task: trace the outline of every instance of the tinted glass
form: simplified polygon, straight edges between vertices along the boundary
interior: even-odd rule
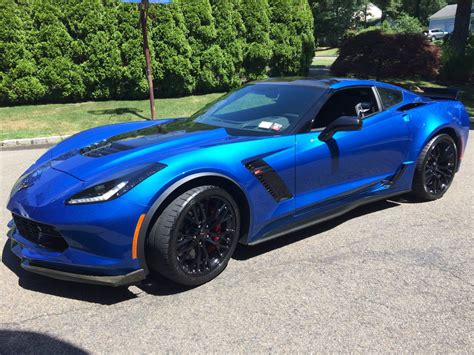
[[[314,122],[312,129],[323,128],[336,119],[342,116],[358,116],[355,108],[358,103],[363,103],[370,107],[369,111],[364,114],[367,116],[373,114],[379,111],[376,99],[372,88],[366,87],[359,88],[353,88],[336,91],[328,100],[320,110]]]
[[[379,93],[384,109],[388,108],[397,104],[403,101],[403,95],[401,91],[395,90],[379,87],[377,89]]]
[[[248,85],[236,91],[224,96],[195,114],[195,122],[221,127],[257,132],[264,134],[281,134],[290,131],[297,124],[312,105],[322,96],[326,89],[315,87],[281,84],[256,84]]]

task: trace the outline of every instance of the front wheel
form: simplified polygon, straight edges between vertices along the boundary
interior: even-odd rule
[[[166,207],[156,221],[147,239],[147,262],[151,270],[177,283],[190,286],[200,285],[213,279],[224,270],[236,247],[240,231],[240,217],[239,210],[232,196],[222,188],[214,186],[201,186],[189,190],[178,197]]]
[[[457,148],[453,139],[448,134],[442,134],[435,137],[425,146],[420,155],[416,165],[413,183],[413,194],[423,200],[435,200],[441,198],[449,188],[453,180],[456,170],[458,162],[457,157]]]

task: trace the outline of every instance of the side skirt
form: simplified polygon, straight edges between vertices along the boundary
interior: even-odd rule
[[[387,199],[410,192],[410,189],[405,191],[401,191],[391,194],[375,196],[369,196],[356,201],[350,202],[343,206],[334,208],[328,211],[323,212],[320,214],[315,216],[311,216],[305,219],[292,222],[288,227],[283,230],[278,230],[265,234],[260,238],[247,244],[250,245],[256,245],[267,241],[308,227],[340,216],[360,206],[374,202]]]

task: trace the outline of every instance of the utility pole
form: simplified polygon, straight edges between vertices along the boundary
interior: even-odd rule
[[[148,43],[147,24],[147,20],[148,0],[141,0],[140,7],[140,21],[142,29],[143,39],[143,48],[145,57],[146,65],[146,74],[148,82],[149,90],[149,95],[151,118],[153,121],[156,117],[156,114],[154,98],[154,93],[153,78],[151,62],[150,53]]]

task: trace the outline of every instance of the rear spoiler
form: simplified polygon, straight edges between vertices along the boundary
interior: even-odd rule
[[[424,91],[420,95],[436,100],[459,100],[459,96],[460,90],[455,88],[428,88],[425,87],[421,88]]]

